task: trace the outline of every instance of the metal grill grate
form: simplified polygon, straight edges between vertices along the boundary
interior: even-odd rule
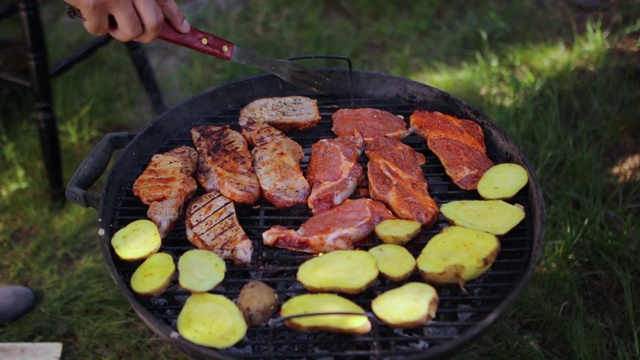
[[[233,348],[218,351],[223,356],[252,359],[265,358],[310,359],[397,358],[416,356],[435,346],[449,343],[487,317],[513,290],[521,281],[531,258],[534,232],[531,217],[527,216],[523,222],[501,239],[501,250],[495,263],[489,271],[479,278],[466,284],[467,295],[456,286],[438,287],[440,302],[436,318],[424,327],[401,330],[391,329],[375,319],[370,310],[370,302],[376,295],[397,285],[381,277],[364,293],[348,297],[363,307],[371,317],[374,328],[371,333],[363,336],[353,336],[324,332],[304,333],[288,329],[276,316],[267,326],[249,328],[247,336]],[[235,299],[243,285],[250,279],[260,279],[275,288],[282,302],[292,296],[306,292],[296,280],[297,266],[312,255],[263,246],[261,239],[262,232],[277,224],[297,229],[311,214],[306,205],[287,209],[277,209],[262,200],[253,206],[237,204],[236,208],[239,221],[254,244],[253,262],[249,265],[234,265],[229,263],[225,281],[212,291]],[[322,138],[336,137],[331,130],[331,115],[339,108],[373,107],[401,115],[408,122],[409,116],[416,108],[416,104],[396,98],[371,98],[339,99],[322,96],[318,101],[322,117],[321,123],[311,130],[286,132],[289,136],[302,145],[306,155],[301,164],[305,171],[312,144]],[[428,157],[423,169],[430,188],[430,194],[439,205],[454,200],[479,198],[476,192],[463,191],[450,181],[438,159],[427,149],[424,139],[411,135],[403,141]],[[174,282],[162,296],[136,298],[151,315],[175,330],[177,317],[188,294]],[[131,188],[134,180],[146,168],[147,162],[142,162],[130,170],[130,179],[121,189],[114,212],[112,227],[114,232],[134,220],[146,217],[147,208],[133,196]],[[164,241],[161,251],[169,253],[177,260],[180,254],[194,247],[186,240],[184,222],[180,222]],[[218,112],[191,125],[210,124],[229,124],[238,131],[238,115],[242,106],[236,106]],[[431,229],[423,230],[407,247],[416,256],[432,236],[448,225],[441,214],[438,221]],[[193,146],[188,127],[155,149],[149,149],[148,160],[154,154],[185,144]],[[127,286],[138,263],[122,262],[112,253],[117,272]],[[527,214],[532,214],[528,191],[522,191],[512,201],[524,205]],[[490,158],[497,163],[510,161],[507,155],[488,146]],[[357,244],[358,248],[367,249],[380,242],[373,235]],[[423,281],[416,272],[408,281]],[[361,161],[366,169],[366,159],[363,154]],[[197,195],[201,195],[203,190],[199,189]]]

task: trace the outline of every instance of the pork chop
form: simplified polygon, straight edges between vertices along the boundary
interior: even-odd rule
[[[250,144],[255,146],[252,150],[254,169],[258,178],[264,198],[278,208],[284,208],[306,203],[310,192],[310,187],[304,176],[300,163],[304,156],[303,148],[296,142],[277,129],[263,122],[248,121],[243,127],[242,133]]]
[[[282,131],[295,130],[304,130],[316,126],[321,120],[321,116],[317,104],[317,100],[302,96],[290,96],[286,97],[275,97],[258,99],[253,101],[240,110],[239,121],[240,126],[244,127],[248,121],[264,122]]]
[[[183,212],[185,202],[192,198],[197,188],[196,180],[192,176],[196,170],[198,154],[192,147],[182,146],[160,154],[155,154],[141,175],[133,182],[133,194],[140,199],[142,203],[149,206],[146,216],[157,225],[162,238],[166,237],[173,228]]]
[[[198,248],[214,252],[224,259],[233,259],[235,263],[250,263],[253,250],[253,245],[237,220],[234,203],[216,191],[212,191],[192,200],[189,204],[185,216],[186,238]]]
[[[482,175],[494,164],[486,154],[486,150],[483,131],[479,125],[471,120],[461,119],[435,111],[434,112],[417,110],[410,117],[410,130],[425,139],[429,148],[439,159],[444,167],[447,174],[457,186],[465,190],[475,190]]]
[[[351,136],[358,134],[362,136],[366,143],[378,136],[388,136],[398,139],[402,139],[410,134],[405,121],[401,118],[389,112],[372,108],[357,108],[355,109],[341,109],[337,111],[332,115],[333,125],[332,129],[334,133],[340,137]]]
[[[245,139],[239,132],[232,130],[228,125],[222,126],[204,125],[191,128],[191,135],[199,156],[196,178],[200,184],[207,192],[218,191],[230,199],[239,203],[252,204],[261,197],[260,185],[253,169],[253,159]]]
[[[348,137],[342,137],[331,139],[322,139],[313,144],[307,170],[306,177],[311,187],[311,192],[308,199],[308,205],[314,214],[318,214],[344,202],[355,190],[359,182],[364,179],[363,169],[358,160],[364,148],[364,142],[360,135]]]
[[[367,167],[369,193],[371,198],[382,202],[399,218],[410,220],[416,220],[426,227],[432,226],[437,219],[439,212],[438,206],[429,193],[429,188],[421,167],[426,161],[425,156],[419,153],[407,145],[397,140],[384,136],[374,138],[367,146],[365,152],[369,159]]]
[[[342,249],[351,249],[354,243],[366,237],[373,232],[376,225],[383,220],[396,218],[381,202],[366,198],[350,199],[341,204],[310,218],[296,231],[276,224],[262,234],[264,245],[288,249],[296,251],[314,253],[327,252]]]

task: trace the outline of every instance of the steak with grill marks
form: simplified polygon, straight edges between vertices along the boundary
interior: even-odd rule
[[[438,112],[433,112],[421,110],[415,110],[410,117],[410,130],[425,139],[429,148],[440,160],[447,174],[457,186],[465,190],[475,190],[480,179],[487,170],[494,165],[486,154],[486,150],[483,131],[480,126],[471,120],[461,119]]]
[[[367,146],[365,152],[369,160],[367,170],[370,198],[383,202],[399,218],[418,221],[425,227],[431,227],[437,219],[439,212],[438,206],[428,192],[429,188],[421,167],[426,161],[426,157],[398,140],[383,136],[374,138]]]
[[[240,203],[251,204],[258,200],[261,196],[260,185],[253,169],[252,157],[245,139],[239,132],[232,130],[228,125],[222,126],[204,125],[191,128],[191,135],[199,156],[196,177],[198,181],[207,192],[217,191],[232,200]]]
[[[410,134],[405,121],[401,118],[389,112],[372,108],[358,108],[356,109],[340,109],[332,115],[333,125],[332,129],[335,134],[341,137],[358,134],[362,136],[365,142],[369,142],[374,138],[378,136],[388,136],[398,139],[402,139]]]
[[[182,146],[161,154],[155,154],[142,174],[133,182],[133,194],[140,199],[142,203],[149,206],[147,217],[153,221],[158,227],[161,237],[165,238],[183,213],[184,205],[195,193],[197,188],[196,180],[192,177],[197,166],[197,153],[192,147]]]
[[[225,197],[216,191],[212,191],[194,199],[190,202],[185,215],[186,238],[198,248],[212,251],[224,259],[233,259],[235,263],[250,263],[253,250],[253,244],[238,222],[233,201]]]
[[[313,253],[327,252],[337,250],[351,249],[354,243],[371,234],[378,223],[387,219],[395,219],[394,215],[387,209],[383,203],[367,198],[350,199],[339,205],[310,218],[296,231],[280,225],[275,225],[262,234],[264,245],[272,246],[297,251]]]
[[[349,137],[342,137],[331,139],[322,139],[313,144],[307,170],[307,179],[312,189],[308,199],[308,205],[314,214],[318,214],[344,202],[355,190],[359,182],[364,179],[363,169],[358,160],[364,148],[362,136],[357,135]]]
[[[263,122],[248,121],[243,127],[242,133],[250,144],[255,146],[252,151],[254,168],[259,181],[264,198],[278,208],[284,208],[306,203],[310,192],[310,187],[304,176],[300,163],[304,156],[303,148],[296,142],[277,129]]]

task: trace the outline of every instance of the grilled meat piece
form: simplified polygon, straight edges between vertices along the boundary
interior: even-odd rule
[[[263,243],[266,245],[298,251],[313,253],[327,252],[342,249],[351,249],[354,243],[368,236],[374,229],[377,224],[383,220],[396,218],[381,202],[366,198],[350,199],[341,204],[310,218],[296,231],[279,225],[275,225],[263,233]]]
[[[235,263],[250,263],[253,250],[253,245],[237,220],[234,203],[216,191],[212,191],[194,199],[189,203],[185,216],[186,238],[198,248],[214,252],[224,259],[233,259]]]
[[[364,138],[366,143],[378,136],[389,136],[397,139],[401,139],[409,135],[410,133],[404,120],[398,116],[386,111],[372,108],[359,108],[355,109],[341,109],[337,111],[332,115],[333,125],[332,129],[335,134],[341,137],[359,134]]]
[[[240,126],[244,127],[248,121],[265,122],[282,131],[307,129],[315,126],[320,122],[321,118],[316,100],[307,97],[299,96],[290,96],[286,97],[277,97],[257,99],[247,105],[240,111],[239,122]]]
[[[262,122],[248,121],[243,128],[242,133],[250,144],[255,146],[252,151],[254,169],[258,178],[264,198],[278,208],[284,208],[306,203],[310,192],[310,187],[304,176],[300,163],[304,156],[303,148],[296,142],[274,127]]]
[[[142,203],[149,206],[147,217],[153,221],[158,227],[161,237],[165,238],[173,228],[183,212],[184,205],[194,194],[197,188],[196,180],[192,176],[197,168],[197,153],[192,147],[182,146],[164,153],[154,155],[146,168],[133,184],[133,194],[140,199]]]
[[[240,133],[231,129],[228,125],[222,126],[203,125],[191,128],[191,135],[199,156],[196,178],[207,192],[218,191],[230,199],[239,203],[252,204],[261,197],[259,180],[253,170],[252,157],[245,139]]]
[[[364,148],[363,138],[358,135],[350,137],[342,137],[331,139],[322,139],[313,144],[307,170],[307,179],[311,188],[311,193],[308,199],[308,205],[314,214],[318,214],[344,202],[355,190],[359,182],[364,179],[363,169],[358,160]]]
[[[410,117],[410,130],[425,139],[429,148],[440,160],[447,174],[457,186],[465,190],[475,190],[480,179],[487,170],[494,165],[486,154],[483,131],[479,125],[470,120],[461,119],[438,112],[416,110]]]
[[[439,208],[428,192],[429,188],[421,167],[426,161],[425,156],[417,152],[409,146],[397,140],[384,136],[374,138],[367,146],[365,152],[369,159],[367,169],[369,193],[371,198],[382,202],[399,218],[418,221],[425,227],[431,227],[437,219]]]

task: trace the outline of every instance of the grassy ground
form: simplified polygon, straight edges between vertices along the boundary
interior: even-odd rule
[[[275,58],[304,54],[333,54],[350,56],[356,68],[375,70],[424,82],[460,97],[492,118],[519,144],[534,168],[544,192],[548,215],[545,252],[536,273],[511,311],[470,347],[456,356],[460,359],[631,359],[640,357],[640,221],[640,51],[640,4],[636,1],[602,1],[599,10],[587,10],[573,5],[580,1],[424,1],[399,4],[387,1],[191,1],[181,1],[192,24]],[[25,284],[37,290],[41,299],[37,309],[25,318],[0,329],[0,341],[62,341],[64,359],[176,359],[182,356],[147,329],[131,310],[110,279],[99,250],[95,211],[70,204],[60,206],[50,203],[44,169],[31,112],[31,98],[26,91],[1,84],[0,89],[0,253],[0,283]],[[105,133],[122,130],[137,131],[155,117],[130,65],[123,45],[115,43],[57,80],[54,87],[55,108],[59,121],[66,181],[97,140]],[[257,73],[252,70],[157,42],[146,47],[170,107],[208,88]],[[61,58],[65,52],[91,38],[77,21],[65,19],[61,1],[42,0],[43,23],[47,31],[51,64]],[[2,37],[16,32],[17,25],[3,22]]]

